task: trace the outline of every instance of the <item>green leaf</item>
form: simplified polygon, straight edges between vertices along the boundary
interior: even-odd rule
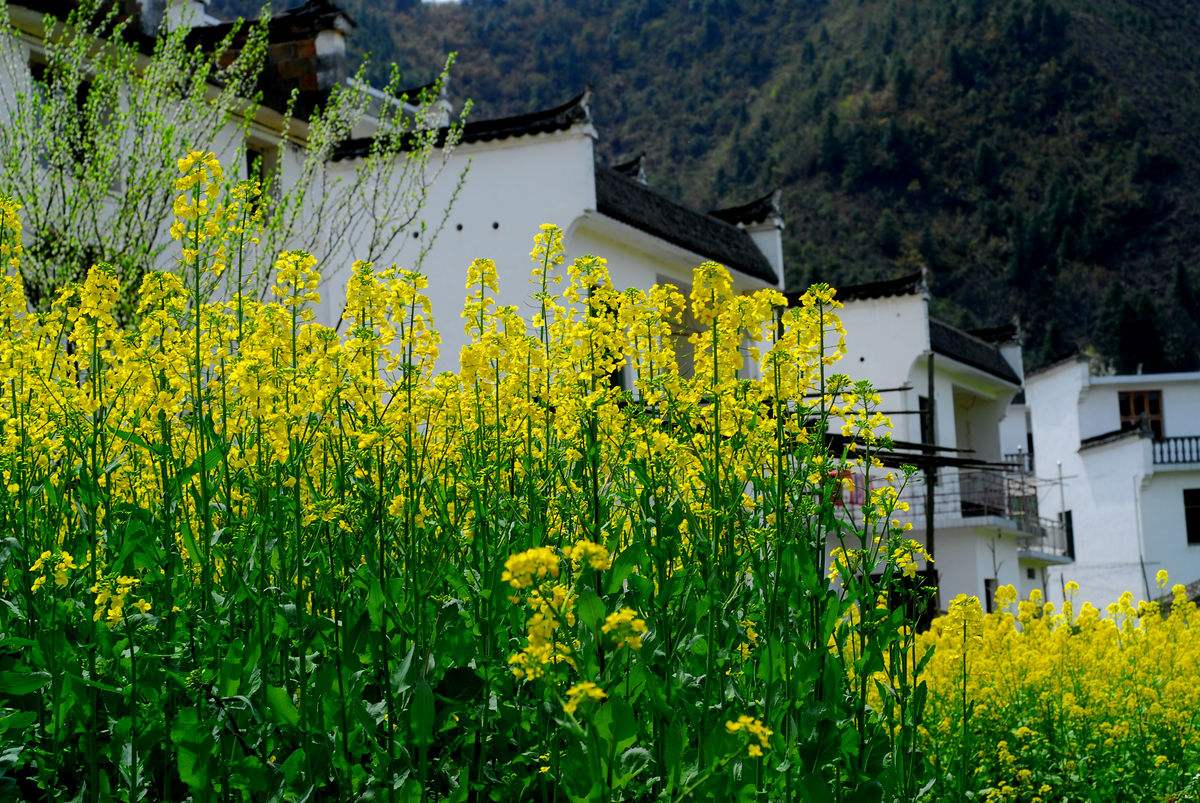
[[[180,777],[192,789],[208,789],[210,782],[209,768],[213,742],[210,730],[202,726],[198,712],[194,709],[184,709],[179,714],[171,729],[171,740],[175,745],[177,764]]]
[[[297,749],[291,753],[288,757],[279,767],[283,774],[285,779],[289,785],[295,783],[302,773],[305,761],[305,751],[302,749]]]
[[[612,594],[619,590],[626,579],[643,558],[644,548],[641,543],[634,543],[620,554],[615,560],[612,568],[609,572],[606,588],[606,593]]]
[[[243,655],[244,648],[242,643],[234,641],[231,645],[220,670],[218,691],[222,697],[232,697],[238,694],[242,675]]]
[[[268,708],[273,715],[272,719],[280,724],[295,726],[299,723],[300,715],[290,695],[285,689],[275,686],[267,686],[265,692]]]
[[[415,685],[410,705],[411,728],[414,740],[418,745],[427,745],[431,743],[435,713],[433,693],[428,683],[422,680]]]
[[[592,589],[585,589],[579,596],[576,608],[578,618],[583,627],[589,630],[593,630],[605,615],[606,608],[604,603]]]
[[[673,722],[666,731],[664,750],[665,770],[669,780],[669,789],[678,785],[683,771],[682,759],[687,743],[685,731],[678,722]]]
[[[14,696],[28,694],[42,688],[50,682],[51,678],[50,673],[42,672],[25,673],[19,672],[5,671],[0,673],[0,693]]]
[[[20,731],[34,722],[37,718],[37,714],[32,711],[16,711],[0,718],[0,733],[4,733],[11,730]]]
[[[598,732],[613,752],[620,752],[633,745],[636,740],[638,732],[637,722],[631,706],[622,698],[611,698],[598,711],[594,721]]]
[[[179,528],[185,550],[192,561],[196,563],[204,563],[203,553],[201,551],[186,517],[184,517]]]

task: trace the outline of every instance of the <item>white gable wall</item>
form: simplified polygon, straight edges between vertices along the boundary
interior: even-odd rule
[[[913,389],[906,392],[887,392],[882,395],[885,409],[917,410],[917,396],[925,394],[924,356],[929,350],[928,306],[925,295],[909,295],[848,301],[837,313],[846,329],[846,349],[844,359],[832,367],[834,371],[848,375],[853,379],[869,379],[876,388],[895,388],[911,384]],[[893,437],[897,440],[915,442],[919,440],[920,422],[917,415],[897,415],[892,417],[894,426]],[[953,443],[952,427],[949,440],[940,442]]]

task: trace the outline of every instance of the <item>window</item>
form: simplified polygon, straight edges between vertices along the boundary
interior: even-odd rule
[[[1143,420],[1147,422],[1155,440],[1160,440],[1164,437],[1162,395],[1160,390],[1125,391],[1119,393],[1119,405],[1121,424],[1123,428],[1137,425]]]
[[[270,144],[254,140],[247,140],[245,147],[246,167],[246,178],[252,178],[257,177],[265,195],[276,195],[278,191],[277,181],[278,163],[278,149]]]
[[[919,423],[920,429],[919,435],[921,444],[933,444],[934,440],[932,432],[931,407],[929,398],[925,396],[918,396]]]
[[[1075,560],[1075,549],[1073,527],[1073,518],[1071,510],[1066,510],[1059,513],[1059,522],[1063,529],[1065,540],[1066,555],[1070,558]]]
[[[994,599],[998,583],[996,578],[985,578],[984,582],[985,600],[986,612],[990,614],[994,611]]]
[[[1031,580],[1036,579],[1036,568],[1028,567],[1026,573],[1027,579]]]
[[[1200,488],[1183,489],[1184,512],[1185,516],[1187,544],[1200,544]]]

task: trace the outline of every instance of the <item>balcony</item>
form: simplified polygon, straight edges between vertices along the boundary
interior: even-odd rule
[[[1037,502],[1037,488],[1033,476],[1023,471],[1005,471],[973,469],[939,472],[932,494],[935,527],[969,526],[987,518],[1003,520],[998,524],[1016,532],[1021,544],[1021,556],[1053,562],[1066,562],[1074,559],[1074,550],[1071,536],[1058,521],[1040,517]],[[909,504],[908,518],[917,530],[924,529],[927,496],[924,476],[917,474],[902,493],[901,498]]]
[[[1179,465],[1193,463],[1200,463],[1200,434],[1190,436],[1180,436],[1157,439],[1152,442],[1153,465]]]

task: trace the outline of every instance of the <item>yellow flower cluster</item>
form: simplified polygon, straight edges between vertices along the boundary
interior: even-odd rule
[[[90,590],[95,595],[93,621],[98,621],[104,616],[109,627],[115,627],[125,620],[125,607],[133,589],[141,583],[138,578],[122,575],[93,585]],[[139,613],[146,614],[151,610],[151,604],[143,599],[137,599],[132,605]]]
[[[568,552],[574,570],[578,571],[581,566],[585,564],[598,571],[603,571],[611,568],[611,557],[606,547],[582,538],[572,546]]]
[[[60,551],[57,559],[53,565],[53,577],[55,586],[61,588],[67,586],[69,579],[68,571],[79,568],[71,554],[65,551]],[[47,578],[43,571],[47,563],[53,559],[53,553],[48,550],[42,552],[28,571],[39,574],[34,580],[30,589],[36,593],[45,583]]]
[[[567,699],[563,706],[565,713],[573,717],[580,704],[586,701],[603,701],[607,695],[601,688],[591,681],[585,681],[574,685],[567,690]]]
[[[636,650],[641,649],[643,636],[647,633],[647,626],[644,620],[638,617],[637,612],[629,608],[623,608],[608,616],[602,628],[602,632],[612,637],[618,647],[626,647]]]
[[[530,587],[545,577],[557,578],[560,570],[560,558],[556,551],[549,547],[538,547],[511,556],[506,560],[501,579],[518,590]]]
[[[18,272],[20,232],[15,207],[0,207],[0,256],[10,260],[0,286],[0,483],[8,526],[29,533],[23,555],[40,555],[29,583],[91,593],[90,604],[40,591],[21,602],[143,633],[162,615],[177,639],[230,626],[253,628],[255,649],[284,655],[271,668],[286,691],[316,687],[312,667],[352,667],[367,709],[387,711],[381,739],[402,740],[415,716],[400,716],[391,652],[419,657],[408,664],[433,686],[438,672],[470,666],[499,698],[501,677],[524,712],[530,695],[576,710],[604,698],[616,717],[637,706],[690,711],[676,724],[708,733],[721,722],[719,699],[763,700],[773,720],[737,719],[730,732],[748,734],[750,756],[762,755],[783,719],[783,682],[830,633],[816,631],[879,595],[826,594],[819,572],[825,542],[839,541],[834,561],[867,585],[887,565],[890,578],[911,573],[923,553],[890,526],[898,495],[868,478],[866,503],[834,529],[819,508],[878,464],[870,452],[888,429],[870,389],[825,371],[842,356],[844,337],[832,289],[818,284],[791,308],[774,288],[739,294],[727,269],[709,262],[695,269],[689,297],[671,284],[619,291],[600,256],[565,257],[562,230],[544,225],[533,242],[532,315],[501,303],[496,262],[480,258],[469,265],[458,372],[436,372],[439,344],[425,275],[395,266],[353,263],[339,326],[316,322],[321,266],[306,252],[279,253],[271,277],[242,276],[240,251],[262,223],[261,193],[253,183],[229,187],[213,154],[193,152],[180,161],[173,233],[182,248],[179,271],[148,272],[131,299],[104,265],[31,312]],[[824,438],[847,419],[862,455],[831,456]],[[477,719],[483,742],[503,742],[497,723],[521,720],[490,708]],[[111,674],[162,658],[131,650],[138,660],[105,662]],[[296,695],[309,727],[324,714],[304,693]],[[637,716],[640,737],[674,727]],[[22,563],[10,577],[23,590],[29,576]],[[738,687],[712,696],[721,676]],[[174,643],[160,653],[199,655]],[[91,570],[82,584],[72,554]],[[867,641],[843,638],[848,655]],[[661,678],[667,696],[647,697]],[[52,621],[35,609],[23,621]],[[683,674],[713,682],[679,684]]]
[[[740,715],[736,721],[728,721],[724,724],[728,733],[735,734],[741,731],[751,738],[748,747],[748,756],[753,757],[759,757],[763,755],[763,751],[770,748],[769,741],[774,732],[758,719],[745,715]]]
[[[1128,592],[1102,612],[1087,602],[1077,606],[1071,597],[1079,586],[1067,583],[1068,599],[1060,608],[1044,601],[1039,591],[1020,601],[1011,585],[996,590],[994,613],[984,614],[977,598],[963,596],[953,600],[947,616],[935,621],[931,630],[918,638],[920,651],[934,649],[922,675],[930,690],[924,742],[936,767],[953,776],[966,766],[984,799],[1015,801],[1122,797],[1122,790],[1156,788],[1157,779],[1170,779],[1172,769],[1195,767],[1200,757],[1200,731],[1196,724],[1200,706],[1200,614],[1179,585],[1168,604],[1135,602]]]

